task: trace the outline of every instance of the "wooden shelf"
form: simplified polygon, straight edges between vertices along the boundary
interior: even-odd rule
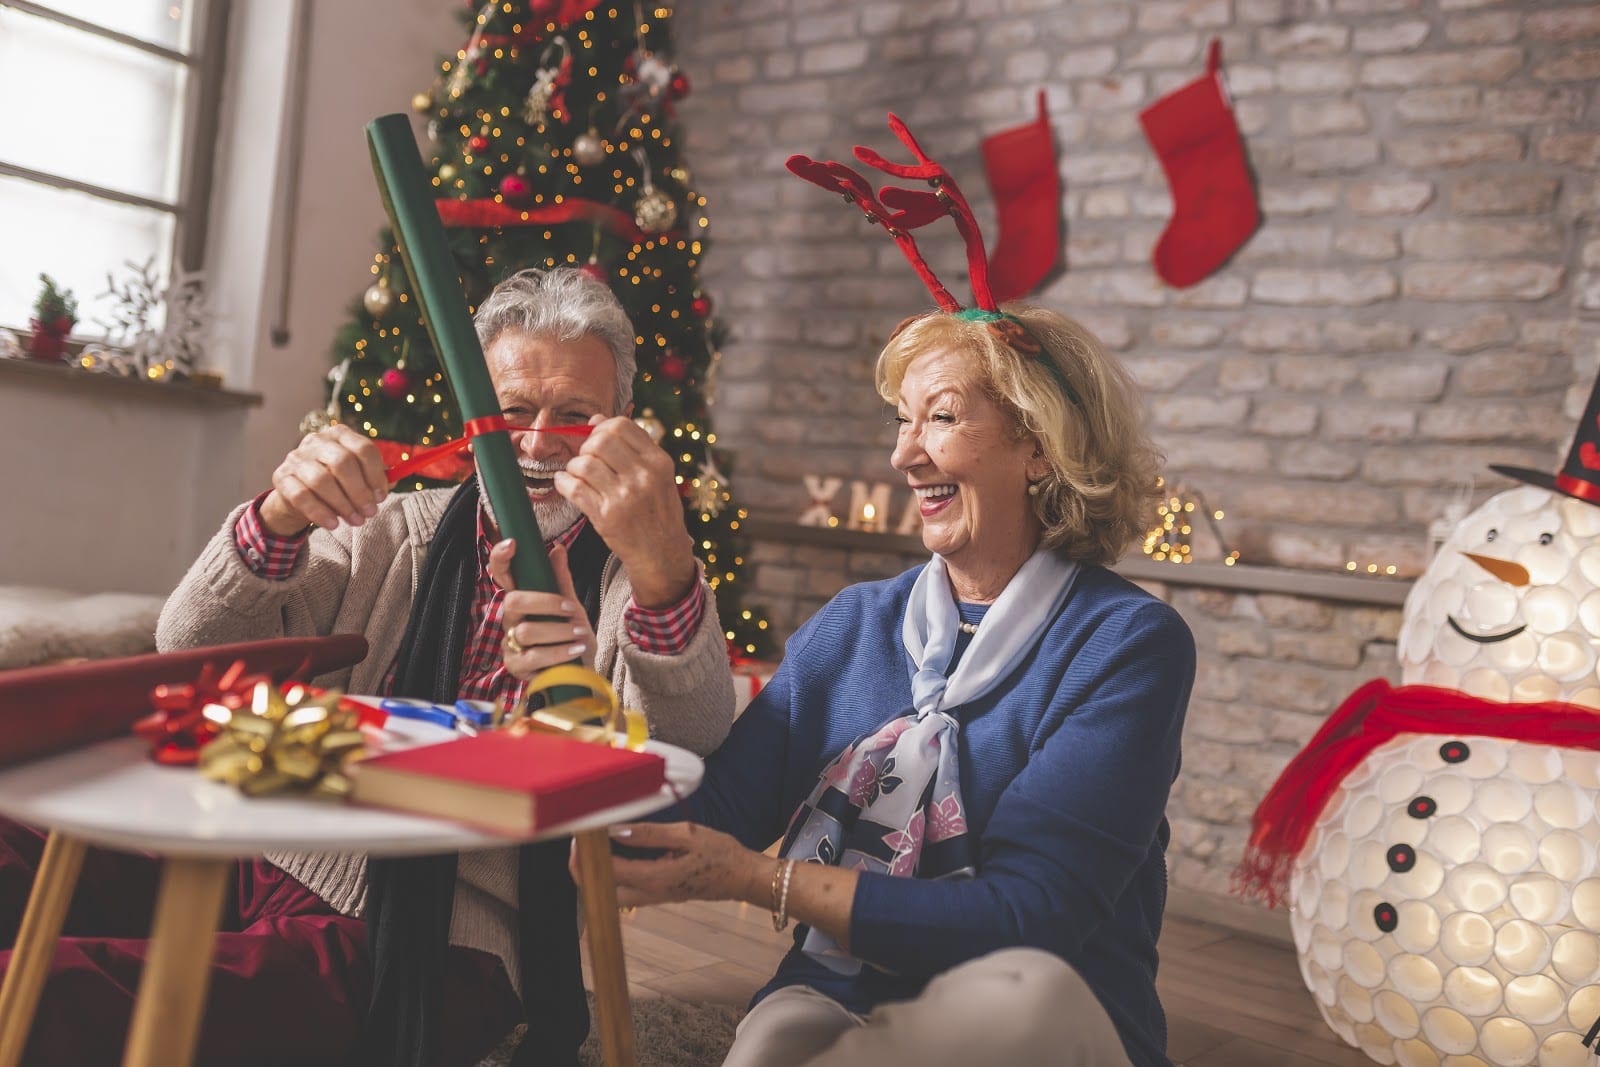
[[[1138,554],[1123,559],[1112,569],[1132,580],[1162,582],[1170,585],[1304,596],[1317,599],[1378,606],[1402,606],[1413,582],[1407,579],[1383,579],[1328,572],[1239,564],[1230,566],[1213,562],[1199,562],[1182,565],[1156,562]],[[839,549],[896,553],[915,556],[927,554],[920,537],[836,528],[805,526],[794,523],[752,518],[741,523],[741,532],[753,540]]]

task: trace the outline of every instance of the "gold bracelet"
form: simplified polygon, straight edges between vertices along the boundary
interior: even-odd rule
[[[786,920],[780,921],[780,884],[785,865],[784,859],[780,856],[775,863],[771,883],[771,917],[774,930],[780,932],[785,928]]]
[[[781,890],[778,900],[778,906],[774,916],[774,923],[777,930],[781,931],[788,925],[787,906],[791,880],[796,861],[791,858],[784,862]]]

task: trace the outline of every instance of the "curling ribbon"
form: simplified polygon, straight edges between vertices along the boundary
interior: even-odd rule
[[[442,199],[435,202],[443,226],[472,228],[536,226],[582,221],[599,224],[618,238],[637,244],[660,238],[669,239],[672,234],[650,234],[639,228],[630,216],[610,205],[584,199],[570,198],[559,204],[526,208],[520,208],[489,198],[464,200]]]
[[[514,733],[524,733],[533,730],[562,734],[575,739],[641,751],[650,734],[643,712],[622,707],[614,689],[606,679],[589,669],[573,664],[565,664],[546,669],[531,679],[518,706],[517,717],[506,727]],[[592,695],[527,712],[527,701],[533,694],[565,686],[587,689]]]
[[[413,447],[389,441],[376,441],[386,466],[385,477],[392,484],[413,474],[440,480],[457,481],[465,477],[472,469],[472,459],[461,454],[468,446],[473,436],[496,430],[507,430],[513,434],[536,432],[586,438],[593,430],[592,426],[533,427],[519,428],[507,427],[499,415],[472,420],[466,424],[464,437],[414,452]]]

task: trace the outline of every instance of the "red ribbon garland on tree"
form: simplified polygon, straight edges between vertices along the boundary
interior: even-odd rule
[[[525,43],[543,38],[552,23],[559,29],[579,19],[599,6],[600,0],[533,0],[530,4],[530,16],[538,22],[524,26],[518,33],[507,35],[483,35],[477,38],[478,47],[501,47]]]
[[[627,214],[613,206],[583,199],[568,199],[559,204],[529,208],[515,207],[489,198],[468,200],[442,199],[436,202],[442,223],[447,227],[479,228],[546,225],[580,221],[597,223],[618,237],[638,244],[657,238],[668,239],[672,234],[651,235],[639,228]]]

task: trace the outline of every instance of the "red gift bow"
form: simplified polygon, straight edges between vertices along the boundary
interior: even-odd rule
[[[219,704],[234,710],[245,705],[258,684],[271,681],[269,675],[262,673],[247,675],[245,661],[237,660],[219,675],[214,664],[206,663],[194,683],[176,685],[160,684],[151,691],[151,702],[156,711],[134,723],[133,732],[150,744],[155,762],[171,765],[192,765],[196,763],[201,749],[219,734],[220,726],[204,715],[206,705]]]

